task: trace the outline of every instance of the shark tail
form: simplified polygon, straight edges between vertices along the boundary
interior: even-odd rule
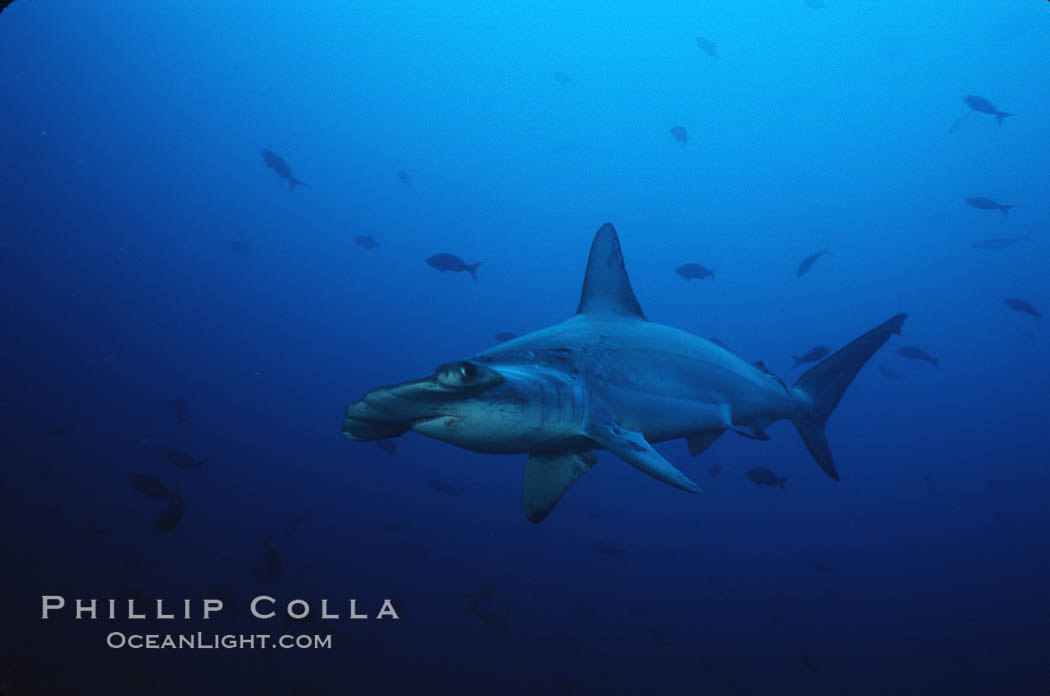
[[[1000,209],[1004,216],[1008,215],[1008,211],[1014,207],[1017,207],[1014,205],[1000,205]]]
[[[476,263],[467,265],[466,268],[476,283],[478,280],[476,273],[477,270],[483,262],[478,262]]]
[[[899,335],[907,314],[898,314],[850,343],[806,371],[790,390],[798,407],[798,413],[792,420],[809,451],[823,471],[836,482],[840,478],[824,431],[828,419],[852,381],[863,366],[893,334]]]
[[[1015,115],[1007,112],[996,112],[997,123],[1001,125],[1004,118],[1009,117]]]
[[[307,184],[305,182],[298,180],[293,177],[289,177],[289,190],[293,192],[296,185],[306,186]]]

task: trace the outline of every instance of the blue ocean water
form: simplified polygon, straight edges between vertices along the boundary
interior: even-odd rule
[[[276,6],[242,1],[127,2],[16,0],[0,14],[0,286],[3,290],[4,454],[0,478],[0,693],[533,693],[1048,693],[1050,630],[1047,444],[1048,321],[1004,304],[1019,297],[1044,313],[1050,306],[1048,232],[1050,5],[1032,0],[897,3],[886,0],[780,0],[758,6],[731,2],[318,2]],[[410,433],[396,440],[397,454],[339,437],[343,409],[371,388],[418,377],[495,344],[496,332],[524,333],[564,320],[576,310],[591,236],[607,220],[617,225],[631,282],[649,319],[720,341],[792,383],[802,371],[790,358],[821,344],[836,349],[900,311],[910,319],[853,382],[827,427],[841,482],[820,471],[789,422],[772,425],[768,443],[727,435],[695,459],[679,439],[656,448],[705,490],[696,497],[652,480],[606,452],[541,525],[527,522],[520,507],[525,455],[479,455]],[[107,648],[107,633],[333,633],[332,648],[312,650],[143,650]],[[190,620],[41,619],[41,596],[193,601]],[[342,619],[293,624],[248,616],[247,603],[261,595],[337,605]],[[130,473],[151,474],[180,495],[185,514],[168,534],[153,525],[174,503],[150,499],[128,485]],[[423,259],[444,251],[481,265],[476,276],[434,270]],[[242,615],[200,619],[202,599],[232,595]],[[292,190],[259,155],[273,150],[305,184]],[[783,488],[756,486],[744,473],[761,465],[789,478]],[[967,106],[962,97],[977,94],[1011,115],[1001,120]],[[714,268],[715,278],[687,281],[674,271],[687,262]],[[206,460],[197,470],[172,465],[168,449]],[[1016,206],[1007,214],[966,204],[974,196]],[[900,346],[921,346],[938,366],[899,355]],[[1027,236],[1003,248],[972,248],[977,241]],[[826,247],[831,250],[798,278],[799,262]],[[349,597],[370,620],[347,620]],[[387,597],[399,618],[376,618]]]

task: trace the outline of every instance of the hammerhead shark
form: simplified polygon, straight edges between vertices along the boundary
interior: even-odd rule
[[[347,408],[341,431],[351,441],[372,441],[400,436],[409,430],[480,453],[528,453],[523,486],[523,509],[530,522],[542,521],[577,479],[597,463],[595,450],[604,449],[661,482],[697,494],[701,488],[659,454],[650,443],[685,437],[690,453],[697,456],[728,430],[758,440],[770,439],[764,429],[781,418],[792,421],[818,465],[835,481],[840,479],[824,431],[827,420],[858,371],[893,334],[899,334],[907,314],[896,315],[808,369],[791,388],[759,363],[751,364],[710,341],[646,319],[630,284],[616,230],[608,222],[599,229],[592,242],[577,313],[566,321],[504,342],[468,358],[439,366],[433,375],[373,390]]]

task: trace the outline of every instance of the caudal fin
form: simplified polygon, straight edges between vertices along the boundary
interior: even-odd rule
[[[996,112],[997,123],[1001,125],[1004,118],[1013,116],[1015,114],[1004,112]]]
[[[899,335],[904,321],[908,315],[903,313],[897,315],[858,338],[805,372],[792,387],[792,393],[798,406],[798,412],[793,422],[809,451],[823,471],[834,480],[840,480],[824,431],[828,419],[848,387],[861,368],[893,334]]]
[[[476,273],[478,267],[484,262],[478,262],[476,263],[467,265],[466,267],[471,276],[476,283],[478,280]]]
[[[1000,209],[1004,216],[1008,215],[1008,211],[1014,207],[1017,207],[1014,205],[1000,205]]]
[[[296,179],[293,177],[289,177],[289,187],[290,191],[294,191],[296,185],[306,186],[306,183]]]

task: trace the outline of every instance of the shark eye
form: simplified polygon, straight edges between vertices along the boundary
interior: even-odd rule
[[[437,369],[436,378],[441,385],[451,388],[469,388],[473,389],[490,387],[504,380],[498,372],[469,361],[460,361],[443,365]]]
[[[459,364],[458,369],[460,375],[463,380],[469,382],[475,378],[477,374],[477,368],[470,363],[464,362]]]

